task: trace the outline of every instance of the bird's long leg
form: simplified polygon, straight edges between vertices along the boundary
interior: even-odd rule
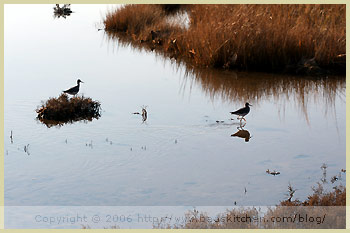
[[[243,116],[241,119],[240,117],[240,127],[244,127],[246,123],[246,120],[245,120]],[[243,126],[242,125],[242,120],[244,120],[245,122]]]

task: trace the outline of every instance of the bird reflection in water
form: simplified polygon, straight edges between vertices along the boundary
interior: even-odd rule
[[[243,126],[241,123],[239,127],[237,127],[238,131],[230,136],[233,137],[237,137],[244,138],[245,140],[245,142],[249,142],[249,141],[252,137],[250,136],[250,132],[247,130],[243,129],[246,124],[244,122]]]

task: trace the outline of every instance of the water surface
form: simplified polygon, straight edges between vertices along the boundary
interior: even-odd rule
[[[100,28],[102,19],[112,6],[100,5],[72,5],[73,14],[65,18],[53,18],[53,5],[5,5],[5,206],[169,206],[230,206],[235,202],[239,205],[274,205],[285,199],[289,182],[297,190],[295,197],[303,200],[312,192],[311,187],[322,180],[322,163],[327,164],[325,188],[345,183],[345,173],[332,185],[330,178],[338,175],[345,166],[345,77],[331,77],[320,79],[271,74],[191,69],[154,53],[136,48],[117,40],[110,39]],[[36,120],[36,107],[49,98],[59,96],[61,91],[73,86],[78,78],[84,81],[79,94],[100,101],[103,109],[101,119],[48,128]],[[239,121],[228,113],[243,106],[246,101],[253,105],[242,129],[248,131],[251,137],[247,143],[244,138],[230,136],[238,131]],[[141,111],[141,106],[147,106],[148,118],[144,123],[141,117],[131,113]],[[267,169],[279,171],[281,175],[273,176],[265,173]],[[13,131],[13,143],[9,137]]]

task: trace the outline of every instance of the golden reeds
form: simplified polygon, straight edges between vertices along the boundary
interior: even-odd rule
[[[169,12],[159,5],[126,5],[108,14],[104,20],[105,28],[109,34],[122,32],[128,36],[129,40],[143,42],[143,46],[151,46],[176,59],[184,60],[195,66],[212,67],[222,67],[228,69],[248,69],[274,71],[284,71],[305,74],[323,74],[327,71],[345,73],[345,5],[252,5],[201,5],[188,5],[184,8],[189,18],[189,26],[185,28],[175,24],[166,23]],[[150,31],[157,32],[156,39]]]
[[[215,216],[211,216],[204,212],[200,212],[196,209],[186,212],[184,217],[178,219],[182,220],[174,224],[165,221],[156,223],[153,228],[184,229],[282,229],[287,228],[294,229],[299,228],[304,229],[345,228],[346,218],[345,203],[346,205],[346,188],[343,186],[335,187],[334,191],[324,193],[314,189],[314,194],[308,197],[305,202],[293,201],[285,201],[274,207],[268,207],[267,211],[263,212],[257,207],[239,207],[228,210]]]

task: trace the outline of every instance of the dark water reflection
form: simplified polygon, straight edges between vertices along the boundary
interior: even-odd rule
[[[46,125],[47,128],[56,127],[58,128],[64,126],[66,124],[73,124],[79,122],[81,123],[82,122],[86,124],[89,122],[94,121],[92,120],[97,119],[100,117],[95,118],[91,117],[88,118],[76,119],[75,120],[63,121],[49,120],[41,118],[36,118],[37,121],[45,125]]]
[[[247,100],[254,104],[259,104],[260,102],[273,99],[275,101],[293,99],[298,105],[300,112],[302,112],[307,122],[309,122],[308,109],[308,104],[323,104],[325,107],[325,114],[334,111],[335,100],[338,94],[345,102],[345,77],[339,76],[319,78],[294,76],[262,73],[225,71],[209,69],[191,69],[187,71],[185,78],[194,77],[194,82],[200,84],[203,91],[212,98],[220,98],[225,101],[230,102],[234,102],[245,103]]]
[[[246,129],[244,129],[245,124],[243,125],[241,125],[238,127],[237,128],[238,131],[230,136],[233,137],[237,137],[245,139],[245,142],[249,142],[249,140],[253,137],[249,134],[251,133]]]

